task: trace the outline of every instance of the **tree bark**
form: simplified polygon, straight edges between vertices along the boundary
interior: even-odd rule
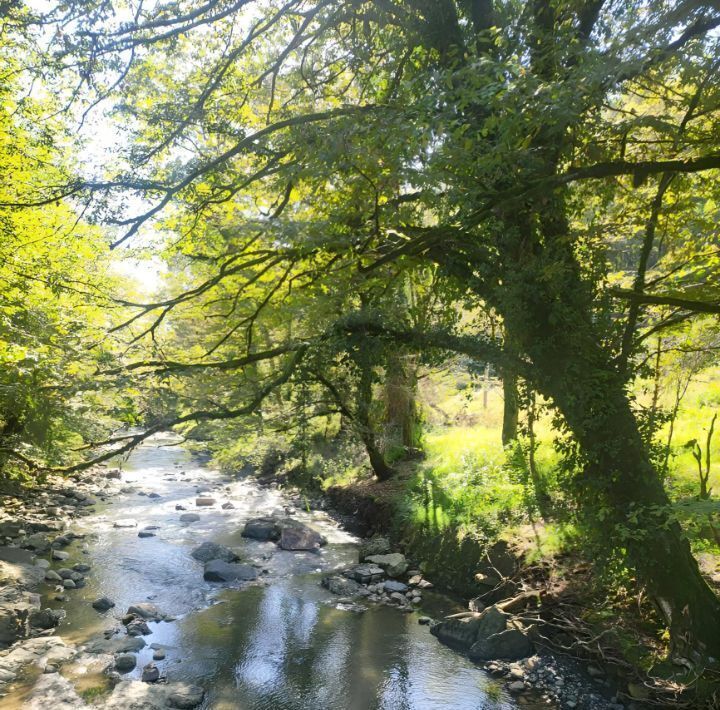
[[[517,376],[506,368],[502,376],[504,402],[503,409],[502,436],[502,443],[504,447],[517,439],[519,410],[518,405]]]

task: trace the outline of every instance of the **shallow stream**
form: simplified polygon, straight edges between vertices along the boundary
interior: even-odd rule
[[[124,491],[79,523],[75,530],[88,536],[67,548],[71,559],[55,567],[84,561],[92,567],[85,587],[67,592],[67,602],[47,601],[48,605],[67,610],[57,633],[65,640],[80,646],[101,638],[104,630],[114,627],[131,604],[151,600],[165,614],[176,617],[176,621],[149,623],[152,631],[130,677],[140,678],[142,667],[153,658],[150,644],[163,646],[167,658],[156,663],[166,679],[191,681],[207,690],[202,708],[257,710],[369,710],[504,709],[516,707],[490,677],[465,658],[438,643],[417,620],[423,613],[436,617],[459,609],[444,596],[427,592],[418,613],[406,614],[388,606],[367,604],[364,613],[350,610],[319,585],[324,572],[357,562],[357,540],[339,528],[325,513],[296,510],[293,514],[325,535],[329,542],[319,553],[282,551],[273,543],[245,539],[239,535],[247,518],[282,512],[291,502],[276,490],[264,488],[251,480],[232,480],[198,462],[170,437],[156,437],[132,453],[122,468]],[[235,587],[204,582],[202,565],[189,555],[193,548],[207,540],[228,545],[249,562],[260,564],[264,571],[257,582]],[[70,666],[62,671],[86,692],[102,681],[100,674],[83,676]],[[117,605],[103,616],[91,608],[91,602],[101,596],[110,597]],[[196,508],[198,489],[218,500],[212,508]],[[201,515],[198,522],[181,523],[177,504]],[[155,537],[139,538],[137,532],[146,526],[158,526]],[[134,518],[138,527],[116,528],[115,522]],[[228,501],[236,507],[225,511],[220,506]]]

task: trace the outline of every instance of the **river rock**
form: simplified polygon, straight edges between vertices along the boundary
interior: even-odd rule
[[[380,567],[374,564],[365,563],[356,565],[342,572],[345,577],[356,581],[362,584],[368,584],[383,580],[385,577],[385,571]]]
[[[112,469],[108,470],[105,474],[105,477],[109,479],[114,479],[118,480],[121,479],[122,475],[120,469],[115,468],[117,469]]]
[[[478,623],[477,628],[478,638],[488,637],[494,634],[498,634],[506,629],[509,616],[495,606],[491,606],[484,610],[477,619]]]
[[[63,587],[66,589],[73,589],[77,588],[77,584],[71,579],[64,579],[63,582]]]
[[[204,695],[204,691],[201,687],[189,684],[177,683],[170,686],[171,692],[168,696],[167,703],[169,707],[181,710],[190,710],[198,706],[202,702]]]
[[[52,545],[46,535],[38,532],[28,536],[21,542],[21,547],[33,550],[38,553],[43,554],[49,550]]]
[[[29,620],[31,613],[40,609],[40,597],[33,594],[22,594],[12,601],[8,600],[0,604],[0,644],[10,644],[27,636],[29,632]]]
[[[92,602],[92,607],[99,612],[105,612],[114,607],[115,603],[107,597],[104,596],[99,598]]]
[[[270,540],[275,541],[280,538],[280,530],[277,522],[274,518],[263,517],[247,520],[242,532],[242,536],[259,540]]]
[[[51,629],[58,626],[63,615],[63,612],[56,610],[47,608],[33,611],[30,615],[29,622],[31,627],[43,629]]]
[[[153,662],[149,662],[143,669],[141,679],[144,682],[152,683],[158,681],[160,676],[160,671]]]
[[[44,577],[47,582],[62,582],[62,577],[54,570],[47,570]]]
[[[332,593],[340,596],[351,597],[357,596],[362,593],[363,588],[358,582],[340,575],[329,575],[324,577],[321,581],[322,586]]]
[[[23,706],[28,710],[65,710],[80,710],[89,707],[76,692],[71,682],[58,673],[43,674],[35,684],[29,699]]]
[[[469,649],[479,640],[505,631],[507,623],[507,616],[495,607],[490,607],[479,616],[460,619],[447,619],[437,624],[431,628],[431,633],[437,637],[444,644],[465,650]]]
[[[17,537],[21,534],[20,532],[24,527],[24,523],[17,521],[4,521],[0,523],[0,537],[10,537],[12,538]]]
[[[51,556],[53,560],[59,561],[63,561],[68,559],[70,555],[66,552],[58,550],[53,550]]]
[[[132,637],[142,636],[152,634],[151,630],[145,621],[141,619],[136,618],[130,622],[127,626],[127,634]]]
[[[196,506],[201,507],[206,507],[215,505],[216,499],[209,497],[198,497],[195,502]]]
[[[395,593],[404,593],[408,591],[408,586],[401,582],[394,580],[386,580],[383,585],[383,589],[385,592],[390,594]]]
[[[320,534],[308,526],[296,521],[289,522],[284,520],[281,524],[281,532],[278,544],[282,549],[292,551],[315,550],[326,544],[327,540]]]
[[[129,606],[127,612],[127,616],[135,616],[146,620],[157,621],[163,620],[164,616],[160,611],[156,605],[149,602],[142,602]]]
[[[132,671],[136,666],[137,660],[135,654],[125,653],[115,656],[115,669],[121,673],[126,673]]]
[[[486,605],[479,596],[470,600],[468,604],[470,611],[478,613],[483,611],[486,607]]]
[[[123,635],[107,639],[99,639],[87,645],[86,651],[91,654],[108,654],[110,655],[118,653],[134,653],[139,651],[146,646],[146,641],[140,637],[131,637]]]
[[[408,565],[405,556],[400,553],[392,553],[381,555],[372,555],[367,557],[366,561],[377,565],[383,569],[389,577],[397,577],[401,575],[408,569]]]
[[[223,504],[222,504],[221,508],[225,510],[228,510],[236,508],[235,507],[231,502],[227,502]]]
[[[385,537],[377,535],[361,541],[359,549],[359,559],[361,562],[365,560],[370,556],[379,555],[384,555],[390,552],[391,549],[389,540]]]
[[[148,494],[148,498],[153,499],[157,499],[161,497],[161,495],[155,492],[152,492]]]
[[[204,580],[213,582],[250,581],[257,579],[257,571],[252,565],[233,563],[229,563],[219,559],[207,562],[204,567]]]
[[[85,573],[90,571],[91,570],[91,566],[87,564],[83,563],[78,563],[73,565],[72,569],[77,572],[81,573]]]
[[[138,538],[151,538],[157,536],[154,532],[146,530],[142,530],[138,532]]]
[[[180,522],[187,523],[196,522],[200,520],[200,516],[195,513],[183,513],[179,518]]]
[[[227,547],[210,541],[206,541],[192,551],[191,556],[195,559],[204,563],[213,560],[221,560],[227,562],[234,562],[239,560],[240,558],[234,551]]]
[[[479,638],[469,650],[469,657],[474,660],[494,660],[498,659],[511,660],[518,660],[531,655],[534,651],[532,642],[523,632],[517,629],[509,629],[483,638]]]
[[[32,551],[18,547],[4,546],[0,546],[0,561],[6,562],[12,564],[25,564],[32,565],[36,561],[36,556]]]

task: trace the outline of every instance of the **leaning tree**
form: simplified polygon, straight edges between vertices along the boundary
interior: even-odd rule
[[[678,654],[720,657],[720,602],[702,578],[641,435],[628,391],[641,338],[637,334],[648,303],[672,307],[671,321],[720,311],[720,306],[690,290],[665,292],[646,276],[659,255],[657,224],[668,198],[692,220],[698,204],[677,199],[683,187],[712,194],[720,166],[718,88],[714,82],[720,12],[715,3],[611,0],[265,0],[191,0],[166,4],[72,2],[29,22],[63,23],[49,41],[44,69],[77,76],[68,103],[81,116],[110,102],[130,140],[119,169],[53,188],[37,196],[36,203],[93,194],[98,218],[117,227],[116,247],[133,241],[151,223],[174,230],[180,245],[190,243],[222,211],[233,216],[233,247],[229,252],[205,236],[200,243],[207,273],[186,289],[158,302],[138,304],[131,325],[145,324],[136,337],[157,336],[163,324],[196,299],[210,298],[220,282],[236,293],[259,271],[274,278],[252,307],[255,317],[233,312],[226,325],[234,331],[212,358],[139,360],[128,367],[143,373],[238,371],[259,361],[277,364],[249,402],[232,407],[191,410],[163,424],[236,417],[254,411],[273,388],[285,385],[314,344],[350,333],[392,339],[414,347],[454,349],[496,364],[498,371],[521,378],[555,405],[577,446],[576,495],[588,519],[635,569],[667,621]],[[260,350],[250,343],[265,305],[292,287],[357,289],[351,274],[395,274],[430,263],[443,276],[449,299],[466,298],[493,310],[503,322],[504,342],[428,328],[407,328],[365,310],[317,320],[293,338]],[[645,228],[634,255],[635,275],[629,288],[607,288],[607,248],[620,224],[606,219],[624,201],[643,213]],[[136,444],[145,434],[115,442],[123,448]]]

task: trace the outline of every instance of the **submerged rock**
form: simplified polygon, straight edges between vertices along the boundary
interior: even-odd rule
[[[141,619],[136,619],[127,624],[127,634],[132,637],[148,635],[152,633],[149,627],[145,621]]]
[[[200,516],[195,513],[183,513],[179,518],[180,522],[188,523],[192,522],[196,522],[200,520]]]
[[[205,564],[203,577],[206,581],[217,582],[244,581],[251,581],[256,579],[258,575],[257,570],[252,566],[247,564],[229,563],[222,560],[211,560]]]
[[[227,562],[234,562],[239,560],[240,558],[234,551],[227,547],[210,541],[206,541],[192,551],[191,556],[195,559],[204,563],[213,560],[221,560]]]

